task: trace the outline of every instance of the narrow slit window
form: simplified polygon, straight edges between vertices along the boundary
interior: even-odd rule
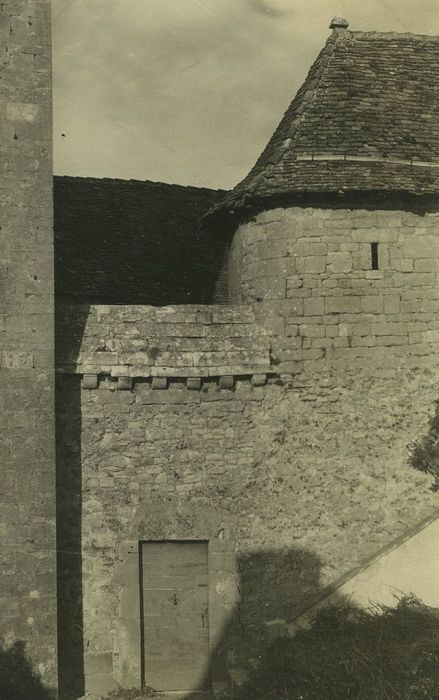
[[[377,242],[372,242],[371,245],[371,266],[372,270],[378,270],[379,268],[378,244]]]

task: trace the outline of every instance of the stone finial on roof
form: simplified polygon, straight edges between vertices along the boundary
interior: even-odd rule
[[[345,18],[341,17],[334,17],[331,23],[329,28],[332,29],[346,29],[349,27],[349,23]]]

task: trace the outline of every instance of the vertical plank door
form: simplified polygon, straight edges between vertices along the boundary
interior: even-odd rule
[[[157,690],[173,690],[190,691],[202,689],[205,685],[209,659],[208,636],[208,546],[206,542],[185,542],[142,542],[143,655],[145,684]]]

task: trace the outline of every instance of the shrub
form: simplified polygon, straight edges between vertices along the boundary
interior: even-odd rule
[[[316,614],[309,627],[301,630],[292,638],[279,640],[268,650],[258,670],[247,684],[235,695],[235,700],[394,700],[437,700],[439,696],[439,611],[425,606],[414,597],[403,597],[395,609],[378,604],[367,610],[362,610],[345,601],[322,609]]]
[[[33,668],[31,661],[26,652],[26,644],[22,641],[18,641],[8,647],[4,645],[0,642],[0,700],[54,700],[55,693],[46,687],[44,685],[37,670]]]
[[[431,418],[427,435],[416,443],[412,443],[408,446],[410,451],[409,461],[412,466],[417,469],[433,476],[435,480],[433,490],[439,490],[439,402],[436,402],[436,408],[435,415]]]

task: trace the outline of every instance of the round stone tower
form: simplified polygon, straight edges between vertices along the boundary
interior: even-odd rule
[[[347,21],[339,17],[331,23],[332,33],[255,167],[211,215],[234,230],[229,259],[229,287],[231,303],[254,303],[261,320],[273,335],[273,364],[280,371],[297,373],[304,368],[342,365],[351,360],[394,365],[395,358],[434,358],[439,337],[439,197],[439,128],[434,116],[439,100],[439,81],[434,69],[439,56],[439,37],[349,31]],[[414,54],[423,56],[421,61],[414,60]]]

